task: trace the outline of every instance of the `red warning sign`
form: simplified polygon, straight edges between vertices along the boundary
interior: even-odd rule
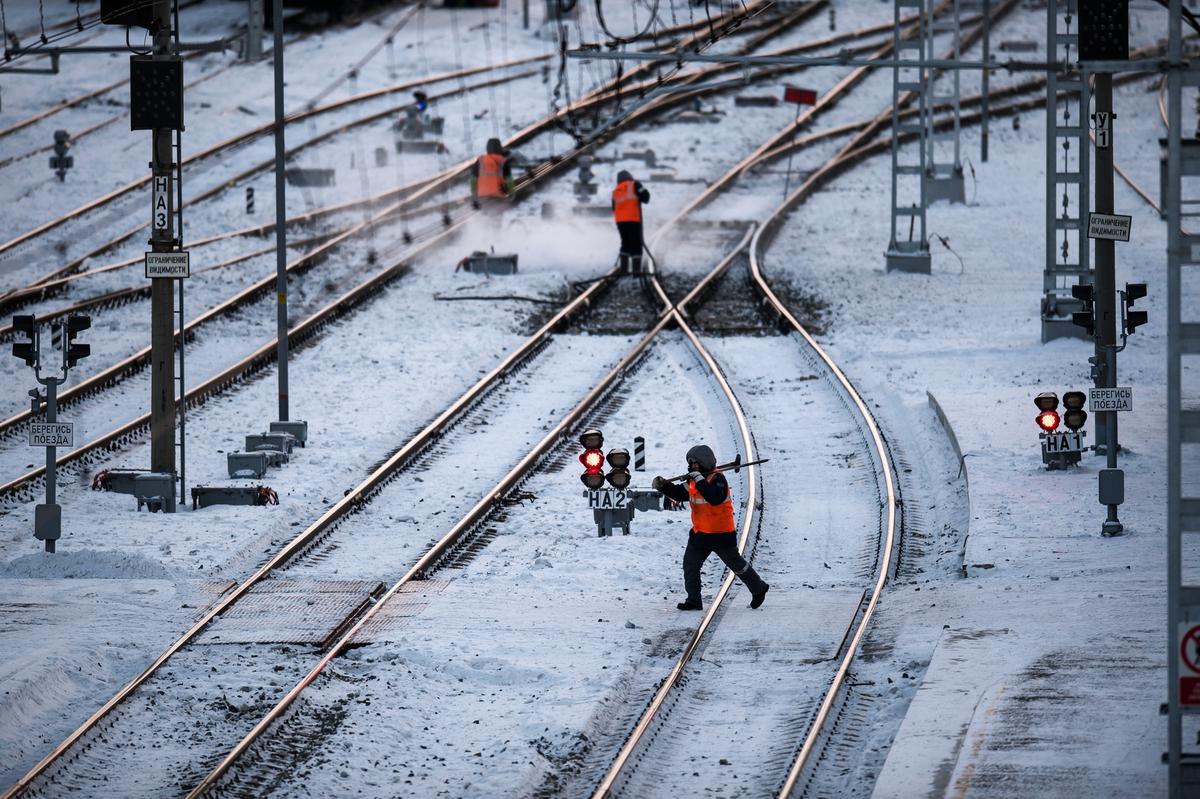
[[[1180,625],[1180,643],[1179,654],[1180,658],[1179,701],[1182,706],[1200,706],[1200,625],[1190,624]]]
[[[817,91],[788,85],[784,89],[784,101],[786,102],[807,105],[814,105],[817,101]]]

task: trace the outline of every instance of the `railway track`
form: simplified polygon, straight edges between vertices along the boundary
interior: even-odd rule
[[[357,502],[360,502],[365,492],[371,490],[370,479],[368,483],[363,486],[360,491],[353,492],[332,511],[326,515],[324,522],[319,522],[314,526],[310,532],[311,536],[319,533],[324,524],[328,524],[330,519],[334,518],[348,507],[353,508]],[[414,449],[419,445],[419,441],[426,440],[430,437],[436,435],[437,428],[439,424],[444,423],[446,416],[452,412],[449,411],[441,417],[440,422],[435,422],[425,433],[425,439],[418,437],[413,443],[400,451],[391,459],[389,459],[389,463],[393,466],[404,461],[406,457],[410,456]],[[115,698],[113,702],[100,711],[86,727],[81,729],[81,731],[92,726],[97,721],[104,716],[111,707],[113,705],[120,701],[120,698]],[[47,763],[56,759],[59,754],[71,745],[74,739],[69,739],[60,750],[49,758],[31,774],[36,775]],[[294,552],[296,547],[304,545],[304,542],[297,540],[293,545],[279,555],[279,559],[287,559],[289,552]],[[175,651],[174,647],[160,659],[159,663],[154,666],[146,672],[142,679],[154,671],[156,667],[172,655],[171,654]],[[260,572],[260,576],[270,570],[272,564],[268,563]],[[503,363],[493,374],[493,376],[503,372],[506,368]],[[586,302],[588,299],[588,295],[592,290],[591,288],[578,302]],[[210,614],[208,618],[210,618],[224,606],[223,603]],[[482,391],[487,379],[477,386],[477,391]],[[378,470],[373,479],[378,480],[381,474]],[[27,782],[23,782],[16,787],[19,789]],[[248,588],[253,582],[253,580],[243,587]],[[236,592],[230,597],[237,597],[240,593]],[[130,685],[128,691],[133,691],[133,684]],[[201,628],[204,623],[204,619],[199,624]],[[264,349],[270,349],[269,345]],[[505,363],[510,363],[512,359],[510,361]]]
[[[148,347],[60,394],[60,409],[116,383],[145,367],[149,354]],[[270,361],[267,344],[239,362],[189,391],[186,403],[193,405],[261,368]],[[144,415],[60,457],[59,467],[87,463],[144,430],[148,418]],[[403,206],[433,193],[439,186],[435,180],[403,202],[350,230],[325,241],[314,250],[288,265],[289,272],[296,273],[309,266],[319,257],[371,224],[375,224]],[[188,324],[184,334],[193,335],[200,325],[232,311],[268,291],[273,284],[273,276],[268,275],[229,300],[209,310]],[[42,466],[0,486],[0,498],[26,497],[45,473]],[[532,172],[526,185],[545,180],[564,167],[584,149],[576,148],[565,156],[544,164]],[[331,315],[344,312],[349,306],[335,302],[298,326],[297,330],[307,335],[323,326]],[[27,410],[0,423],[0,436],[15,434],[31,418]],[[656,106],[642,108],[625,118],[624,125],[656,111]],[[379,274],[386,274],[385,282],[399,273],[390,267]],[[376,278],[371,278],[367,283],[377,288]],[[596,145],[594,141],[583,146],[587,148]],[[539,127],[540,122],[527,129]],[[515,140],[522,140],[522,133]]]

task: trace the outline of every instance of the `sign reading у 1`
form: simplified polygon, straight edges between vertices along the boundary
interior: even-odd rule
[[[32,422],[29,431],[29,446],[37,447],[46,446],[53,446],[74,447],[73,422]]]
[[[145,278],[190,278],[190,254],[186,251],[180,252],[145,252]]]
[[[1122,412],[1132,411],[1132,387],[1098,388],[1089,388],[1089,412]]]

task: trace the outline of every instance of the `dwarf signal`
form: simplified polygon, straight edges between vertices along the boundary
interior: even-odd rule
[[[582,483],[589,489],[599,489],[603,487],[605,482],[604,469],[605,457],[600,448],[603,446],[603,435],[600,430],[590,429],[581,434],[579,441],[584,450],[579,459],[585,470],[580,477]]]
[[[606,478],[610,485],[615,488],[622,489],[628,487],[631,477],[628,467],[630,463],[630,456],[627,450],[623,448],[614,448],[609,451],[606,458],[611,468]]]
[[[1087,398],[1083,392],[1071,391],[1063,394],[1064,413],[1060,416],[1058,395],[1053,392],[1041,392],[1033,399],[1038,411],[1034,421],[1041,430],[1040,436],[1043,461],[1048,470],[1065,469],[1069,465],[1079,463],[1087,431],[1082,430],[1087,418],[1087,412],[1082,410]],[[1066,430],[1060,430],[1060,425],[1065,425]]]

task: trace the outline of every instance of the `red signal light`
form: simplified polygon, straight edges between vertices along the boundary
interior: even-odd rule
[[[597,489],[603,487],[605,480],[603,469],[605,459],[601,449],[589,448],[578,457],[585,470],[580,479],[588,489]]]
[[[1036,423],[1046,432],[1052,432],[1058,428],[1060,422],[1060,418],[1058,413],[1054,411],[1044,411],[1035,418]]]

